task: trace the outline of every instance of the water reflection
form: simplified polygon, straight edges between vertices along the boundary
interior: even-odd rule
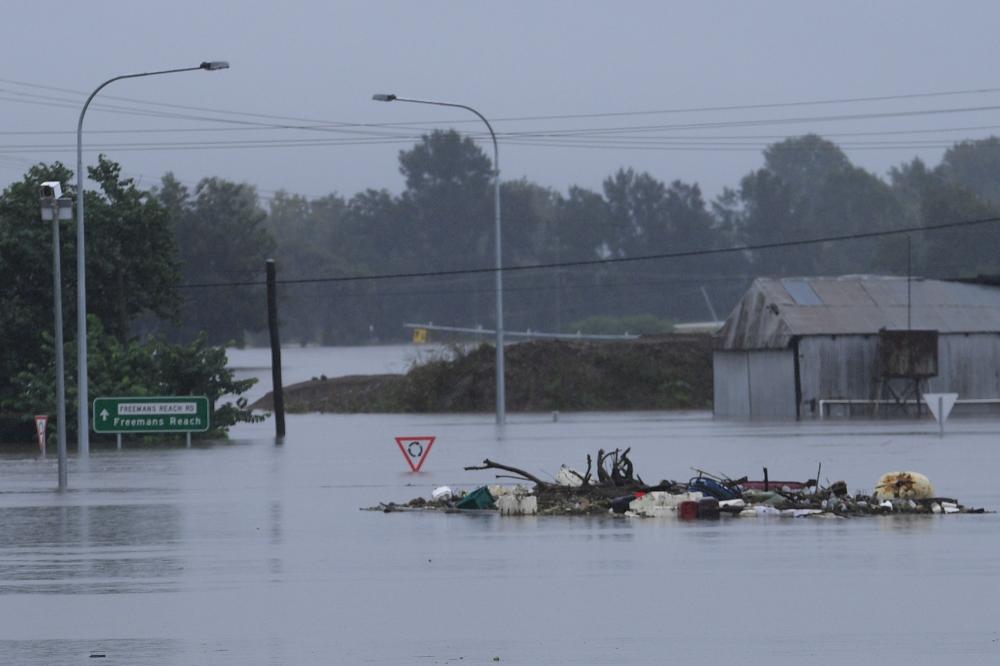
[[[0,457],[0,663],[214,664],[221,663],[490,663],[496,654],[506,663],[661,663],[666,644],[674,657],[691,660],[707,654],[744,662],[815,663],[820,649],[827,663],[866,663],[886,645],[906,645],[908,664],[946,663],[962,648],[964,663],[992,663],[996,655],[994,607],[1000,561],[986,556],[1000,544],[1000,515],[838,520],[734,519],[708,523],[613,518],[361,512],[357,508],[429,494],[435,486],[471,487],[494,482],[491,472],[469,473],[461,468],[488,456],[530,470],[549,470],[581,458],[595,441],[628,441],[645,471],[672,478],[687,463],[737,472],[777,461],[791,469],[815,469],[817,450],[837,476],[864,483],[899,465],[900,446],[878,447],[890,426],[795,427],[798,437],[775,437],[777,425],[762,430],[702,420],[590,414],[562,416],[557,424],[517,415],[498,444],[491,416],[291,416],[285,446],[274,447],[270,423],[256,440],[239,430],[235,445],[96,452],[88,475],[71,475],[71,493],[54,493],[54,463]],[[940,443],[891,432],[939,488],[977,506],[1000,507],[995,477],[995,436],[971,431]],[[394,434],[435,433],[441,440],[422,475],[401,475]],[[904,613],[897,609],[925,608],[931,598],[934,612]],[[599,604],[625,599],[622,613]]]
[[[890,533],[917,535],[931,534],[941,525],[943,520],[955,520],[954,516],[930,515],[901,515],[897,516],[882,516],[875,518],[880,531]]]
[[[284,512],[282,503],[279,501],[271,501],[268,512],[269,532],[269,545],[273,547],[272,550],[276,550],[283,542],[283,524]],[[272,582],[278,581],[284,572],[284,562],[283,558],[273,553],[268,559],[268,571],[272,577]]]
[[[137,591],[160,591],[174,588],[182,567],[171,547],[179,539],[181,516],[177,507],[165,504],[149,505],[55,506],[13,507],[0,509],[0,532],[4,537],[0,550],[0,593],[92,593],[109,594]]]
[[[40,664],[99,663],[103,666],[120,665],[138,663],[181,664],[182,641],[167,639],[87,639],[83,640],[0,640],[0,664]]]

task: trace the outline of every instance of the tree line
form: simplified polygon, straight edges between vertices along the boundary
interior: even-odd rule
[[[574,332],[592,318],[645,317],[653,321],[702,321],[725,316],[755,275],[790,276],[912,272],[929,277],[966,277],[999,272],[994,252],[1000,233],[999,225],[912,234],[911,244],[901,235],[755,251],[617,263],[632,257],[863,233],[1000,215],[1000,138],[961,142],[950,148],[935,168],[915,159],[893,168],[884,178],[854,165],[837,145],[814,134],[775,142],[764,151],[764,164],[709,201],[697,184],[678,179],[669,182],[624,167],[606,178],[599,190],[571,186],[566,193],[523,179],[502,181],[503,265],[512,269],[542,264],[548,268],[505,271],[505,326],[511,330]],[[406,339],[405,321],[491,328],[494,324],[492,163],[475,143],[453,131],[437,131],[398,155],[405,186],[398,196],[384,189],[312,199],[280,192],[264,205],[251,185],[205,178],[191,192],[168,174],[154,195],[172,225],[179,252],[181,314],[173,331],[182,338],[204,329],[213,342],[241,341],[264,326],[263,289],[244,284],[262,278],[264,258],[275,257],[279,272],[283,340],[303,343],[348,344]],[[444,273],[420,278],[388,276],[416,273]],[[573,266],[603,259],[605,264]]]
[[[156,187],[145,191],[124,175],[120,165],[102,156],[88,172],[98,189],[86,192],[88,308],[98,332],[95,353],[129,355],[128,344],[155,334],[159,344],[201,345],[182,358],[195,359],[219,345],[261,342],[266,320],[263,281],[265,259],[277,260],[283,341],[306,344],[350,344],[406,340],[406,321],[491,328],[494,324],[492,163],[472,140],[453,131],[434,131],[398,155],[405,186],[398,195],[381,188],[311,199],[281,191],[265,202],[254,186],[212,177],[190,188],[168,173]],[[988,218],[1000,215],[1000,138],[953,144],[935,167],[913,158],[881,177],[854,165],[836,144],[813,134],[777,141],[764,150],[764,164],[709,201],[696,183],[663,180],[625,167],[606,177],[600,190],[574,186],[563,192],[520,178],[501,182],[506,329],[573,332],[593,321],[651,322],[705,320],[725,316],[754,276],[885,273],[946,277],[996,275],[1000,228],[990,225],[913,233],[911,238],[889,236],[760,250],[629,261],[639,256],[709,250]],[[51,231],[38,221],[38,184],[46,179],[72,183],[73,173],[58,163],[37,165],[0,194],[0,273],[5,295],[0,324],[0,411],[28,409],[23,400],[51,360]],[[75,222],[68,222],[61,235],[67,344],[75,345]],[[183,374],[183,363],[164,374]]]

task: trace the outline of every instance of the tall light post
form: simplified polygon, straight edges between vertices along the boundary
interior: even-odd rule
[[[59,221],[72,219],[72,200],[68,197],[63,197],[61,183],[54,181],[45,181],[40,188],[41,219],[45,221],[52,220],[53,244],[53,278],[55,363],[58,455],[58,489],[64,491],[67,487],[67,454],[66,431],[64,357],[61,275],[60,237]]]
[[[396,101],[464,109],[473,113],[486,125],[492,140],[494,152],[494,184],[495,194],[494,198],[495,218],[495,262],[496,324],[496,422],[499,426],[504,424],[506,415],[505,398],[505,369],[504,356],[502,266],[501,237],[500,174],[497,139],[490,123],[480,112],[469,106],[456,103],[399,97],[393,94],[374,94],[372,100],[386,102]]]
[[[90,95],[85,102],[79,116],[77,131],[77,275],[78,387],[78,456],[89,456],[89,408],[87,352],[87,322],[85,268],[85,233],[82,143],[82,132],[84,117],[91,102],[98,93],[109,84],[119,80],[199,70],[214,71],[230,68],[227,61],[206,61],[195,67],[180,68],[138,73],[116,76],[101,83]]]

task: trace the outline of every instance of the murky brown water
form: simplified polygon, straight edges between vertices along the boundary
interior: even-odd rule
[[[746,663],[809,664],[1000,664],[1000,630],[996,617],[1000,587],[1000,520],[997,515],[825,521],[778,519],[685,524],[673,521],[372,513],[357,510],[384,500],[407,500],[442,484],[471,488],[493,477],[461,469],[486,457],[554,475],[561,462],[579,465],[600,446],[631,445],[638,470],[647,480],[688,477],[692,465],[733,475],[754,474],[766,463],[772,477],[811,477],[822,460],[824,479],[844,478],[852,488],[871,487],[882,472],[903,467],[928,473],[940,492],[974,505],[1000,509],[1000,484],[996,483],[1000,423],[955,421],[941,440],[933,423],[716,424],[705,414],[563,414],[556,424],[547,416],[514,415],[501,433],[488,416],[289,416],[286,444],[274,446],[269,423],[239,428],[231,441],[172,448],[96,449],[86,470],[73,460],[69,493],[56,493],[56,460],[35,460],[28,449],[0,457],[0,664],[376,664],[465,663],[658,664],[707,658]],[[392,437],[429,434],[439,437],[421,475],[411,475]]]

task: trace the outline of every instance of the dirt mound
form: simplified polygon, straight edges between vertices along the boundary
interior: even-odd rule
[[[293,413],[326,412],[342,413],[393,412],[400,387],[405,380],[403,375],[385,374],[381,375],[356,375],[333,378],[321,378],[286,386],[284,392],[286,411]],[[251,405],[252,410],[273,410],[273,394],[269,392]]]
[[[660,410],[710,407],[712,396],[712,339],[708,336],[663,335],[631,341],[597,343],[557,341],[524,342],[506,347],[507,406],[510,411]],[[495,407],[495,352],[492,346],[486,344],[450,359],[432,361],[413,368],[405,375],[356,376],[306,382],[285,388],[285,401],[288,412],[489,412]],[[270,409],[270,393],[255,404],[255,408]]]

